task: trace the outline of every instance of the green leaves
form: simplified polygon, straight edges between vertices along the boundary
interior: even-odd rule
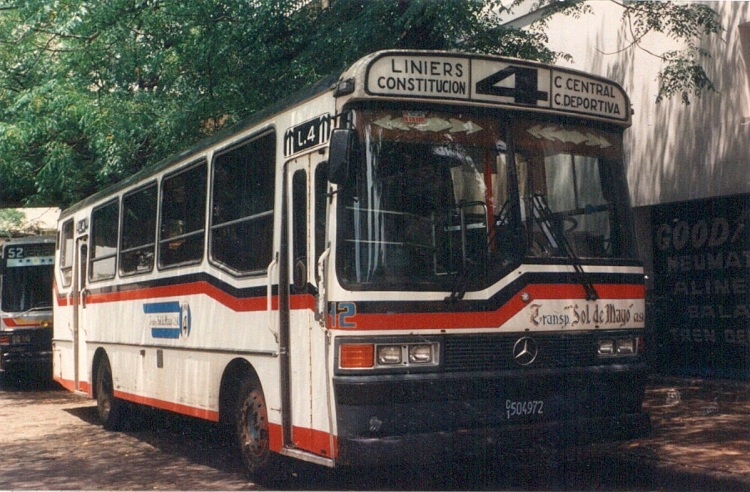
[[[181,3],[173,0],[6,0],[0,4],[0,206],[43,204],[64,207],[247,116],[298,89],[346,66],[367,53],[385,48],[458,50],[493,53],[551,62],[566,55],[547,48],[545,30],[555,15],[585,16],[591,10],[580,0],[540,0],[544,15],[533,28],[521,30],[503,25],[512,4],[495,0],[335,0],[303,2],[296,0],[198,0]],[[714,89],[701,65],[708,53],[698,49],[697,38],[721,31],[714,11],[705,6],[650,2],[623,3],[623,17],[635,45],[654,31],[688,43],[686,50],[659,54],[665,63],[659,100],[678,94],[687,103],[690,96]]]
[[[20,228],[25,218],[25,215],[22,211],[10,208],[5,209],[0,209],[0,237],[4,237],[8,238],[12,237],[12,230]]]
[[[683,104],[690,104],[690,93],[699,96],[704,90],[715,91],[715,87],[707,75],[702,63],[711,56],[705,49],[700,48],[698,43],[703,36],[720,33],[723,29],[716,12],[705,4],[677,4],[670,2],[635,2],[624,9],[623,18],[628,26],[634,46],[640,46],[641,41],[649,34],[659,33],[673,40],[683,43],[686,48],[679,50],[671,50],[660,54],[643,50],[664,61],[664,67],[659,74],[660,85],[656,103],[679,94]]]
[[[710,56],[706,51],[694,47],[680,51],[672,51],[666,52],[662,56],[667,66],[659,73],[660,85],[656,100],[657,103],[679,94],[682,102],[686,105],[690,105],[690,93],[700,97],[703,91],[716,91],[715,86],[706,73],[700,62],[702,58],[706,58]]]

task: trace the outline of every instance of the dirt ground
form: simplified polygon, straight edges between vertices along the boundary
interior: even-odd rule
[[[273,489],[328,490],[750,490],[750,385],[680,379],[654,379],[648,390],[645,406],[652,416],[653,432],[647,437],[629,442],[608,444],[583,450],[560,460],[549,460],[543,454],[464,461],[457,460],[428,467],[335,471],[294,463],[281,482],[256,484],[246,478],[243,467],[225,433],[216,424],[156,411],[145,412],[137,431],[107,432],[99,424],[94,401],[65,391],[53,383],[32,384],[4,381],[0,386],[0,490],[256,490]]]
[[[159,413],[138,432],[126,433],[107,432],[98,423],[95,402],[55,387],[51,383],[42,388],[35,386],[10,387],[8,391],[0,391],[0,450],[0,489],[56,489],[181,490],[251,490],[259,488],[245,478],[241,465],[231,454],[229,448],[215,427],[182,419],[166,418]]]

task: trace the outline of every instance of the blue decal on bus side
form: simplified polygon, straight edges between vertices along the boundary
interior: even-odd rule
[[[169,339],[188,338],[191,327],[191,316],[189,304],[181,304],[178,302],[172,301],[170,302],[147,303],[143,305],[143,310],[145,314],[149,315],[149,326],[151,330],[152,337]]]

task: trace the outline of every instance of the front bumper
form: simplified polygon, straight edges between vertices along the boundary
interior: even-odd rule
[[[647,376],[645,364],[632,366],[618,366],[575,368],[560,370],[523,371],[366,377],[338,377],[334,379],[338,430],[338,462],[343,465],[366,466],[391,462],[428,462],[461,454],[479,453],[488,448],[503,449],[538,443],[558,447],[637,438],[650,432],[650,417],[641,409]],[[534,402],[535,411],[516,415],[511,409],[519,402]]]
[[[21,371],[26,369],[35,370],[48,370],[51,374],[52,360],[52,326],[8,330],[0,332],[0,371]]]
[[[435,432],[378,438],[354,437],[339,439],[339,451],[338,464],[357,466],[376,466],[386,463],[403,462],[426,464],[463,455],[480,454],[488,449],[511,450],[539,444],[557,448],[602,442],[634,439],[649,434],[651,427],[650,417],[645,412],[608,417],[571,420],[562,422],[551,422],[515,425],[477,429],[458,429],[451,431]]]
[[[0,354],[0,371],[7,372],[11,372],[20,371],[28,369],[35,370],[43,370],[49,368],[51,373],[52,361],[52,351],[14,352],[8,352],[2,351]]]

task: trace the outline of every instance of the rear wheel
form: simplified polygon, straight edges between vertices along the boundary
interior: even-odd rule
[[[267,408],[263,392],[258,382],[251,380],[247,380],[241,383],[235,418],[236,433],[241,455],[249,475],[254,478],[265,478],[277,470],[278,458],[270,449],[270,440]]]
[[[124,421],[124,403],[114,396],[114,388],[111,368],[107,357],[103,357],[99,363],[96,379],[97,403],[97,409],[99,417],[105,429],[113,431],[117,431],[122,430]]]

